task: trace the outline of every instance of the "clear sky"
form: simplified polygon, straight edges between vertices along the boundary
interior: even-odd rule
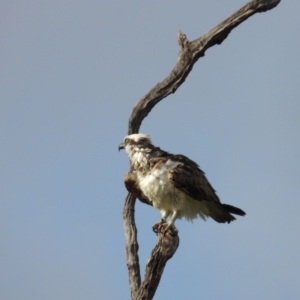
[[[178,1],[74,1],[59,0],[29,1],[5,0],[0,2],[0,143],[0,300],[42,300],[130,299],[125,254],[122,214],[125,192],[123,177],[129,165],[126,153],[116,151],[127,131],[127,123],[134,104],[158,82],[164,79],[175,65],[179,48],[176,38],[179,28],[192,40],[198,38],[246,3],[242,0]],[[252,17],[233,31],[223,43],[208,50],[195,66],[188,78],[178,91],[158,104],[144,122],[140,131],[151,134],[153,143],[168,151],[187,155],[201,166],[223,202],[242,208],[248,215],[230,224],[217,224],[213,220],[188,222],[177,221],[180,237],[180,247],[166,268],[155,299],[300,299],[300,238],[300,175],[300,100],[300,38],[300,1],[284,1],[275,9]],[[157,238],[150,227],[160,219],[159,211],[137,202],[136,219],[139,233],[141,273]]]

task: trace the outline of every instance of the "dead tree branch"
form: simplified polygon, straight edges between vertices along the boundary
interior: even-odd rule
[[[280,0],[252,0],[228,18],[201,37],[191,42],[187,38],[180,30],[177,37],[181,49],[178,56],[178,60],[174,68],[169,75],[150,90],[135,106],[129,119],[128,130],[128,134],[138,133],[140,127],[142,122],[156,104],[179,88],[191,71],[194,65],[200,57],[204,56],[206,50],[211,47],[224,41],[232,30],[255,13],[264,12],[276,7],[280,2]],[[147,200],[144,200],[142,195],[134,195],[134,190],[129,190],[133,193],[128,193],[123,211],[126,245],[127,263],[131,293],[132,299],[152,299],[161,278],[167,260],[171,258],[177,249],[179,242],[178,236],[163,235],[159,234],[159,240],[153,251],[147,264],[144,282],[141,284],[139,261],[138,254],[137,230],[135,225],[134,212],[134,208],[136,196],[140,196],[147,204]],[[130,171],[126,176],[130,176]]]
[[[179,244],[179,238],[177,234],[173,235],[169,231],[165,232],[163,228],[158,232],[159,238],[157,244],[153,250],[150,258],[147,263],[146,268],[145,277],[143,282],[138,291],[137,295],[136,300],[148,300],[152,299],[155,293],[160,281],[165,266],[168,260],[173,256],[177,249]]]
[[[128,134],[137,133],[143,120],[157,103],[172,93],[174,93],[185,80],[192,69],[197,60],[204,55],[207,49],[217,44],[221,44],[226,38],[232,30],[255,13],[264,12],[277,6],[280,2],[280,0],[253,0],[244,6],[228,18],[212,29],[207,33],[195,41],[189,42],[186,37],[182,32],[179,32],[178,37],[178,41],[181,48],[177,63],[172,71],[166,78],[151,89],[135,106],[129,119]]]

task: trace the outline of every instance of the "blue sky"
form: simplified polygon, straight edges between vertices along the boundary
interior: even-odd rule
[[[0,111],[0,206],[0,298],[5,300],[60,299],[130,299],[125,256],[122,214],[125,192],[123,177],[129,166],[126,154],[116,150],[126,133],[128,118],[135,103],[158,82],[164,79],[175,65],[179,48],[176,38],[179,28],[192,40],[201,36],[246,3],[238,0],[184,1],[15,1],[0,2],[1,86]],[[233,31],[223,43],[208,50],[195,66],[188,78],[178,91],[158,104],[142,124],[141,131],[151,134],[153,143],[168,151],[187,155],[201,166],[223,202],[242,208],[248,214],[229,225],[199,220],[193,222],[177,221],[180,237],[180,247],[166,268],[155,299],[296,299],[300,297],[299,187],[300,151],[300,101],[299,20],[300,2],[284,1],[271,11],[253,16]],[[139,235],[141,272],[157,240],[150,227],[160,218],[159,211],[137,202],[136,217]]]

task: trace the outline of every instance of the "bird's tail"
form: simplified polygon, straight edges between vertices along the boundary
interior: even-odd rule
[[[243,216],[247,214],[241,209],[227,204],[222,204],[220,205],[230,213],[237,215]]]
[[[207,206],[209,210],[209,216],[219,223],[230,223],[230,222],[235,220],[236,219],[232,214],[243,216],[247,214],[242,210],[236,207],[226,204],[217,203],[209,202]]]

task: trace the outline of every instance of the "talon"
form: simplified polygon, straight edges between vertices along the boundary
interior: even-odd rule
[[[164,228],[165,225],[168,224],[164,218],[162,218],[159,222],[155,223],[152,227],[153,230],[156,234],[160,233],[162,227]]]
[[[165,224],[166,224],[166,223],[165,219],[162,218],[159,222],[155,223],[152,227],[153,231],[157,234],[160,232],[160,228]]]
[[[152,229],[157,235],[159,232],[159,223],[155,223],[152,227]]]
[[[162,226],[165,230],[165,232],[168,231],[170,231],[171,234],[178,234],[178,229],[172,224],[170,224],[169,222],[167,223],[162,224]]]
[[[153,231],[157,234],[161,232],[161,228],[165,229],[164,230],[164,233],[165,235],[168,230],[170,234],[174,235],[178,234],[178,230],[172,223],[168,222],[163,218],[158,222],[156,223],[152,226]]]
[[[178,230],[176,227],[173,227],[172,231],[174,234],[178,234],[179,231]]]

